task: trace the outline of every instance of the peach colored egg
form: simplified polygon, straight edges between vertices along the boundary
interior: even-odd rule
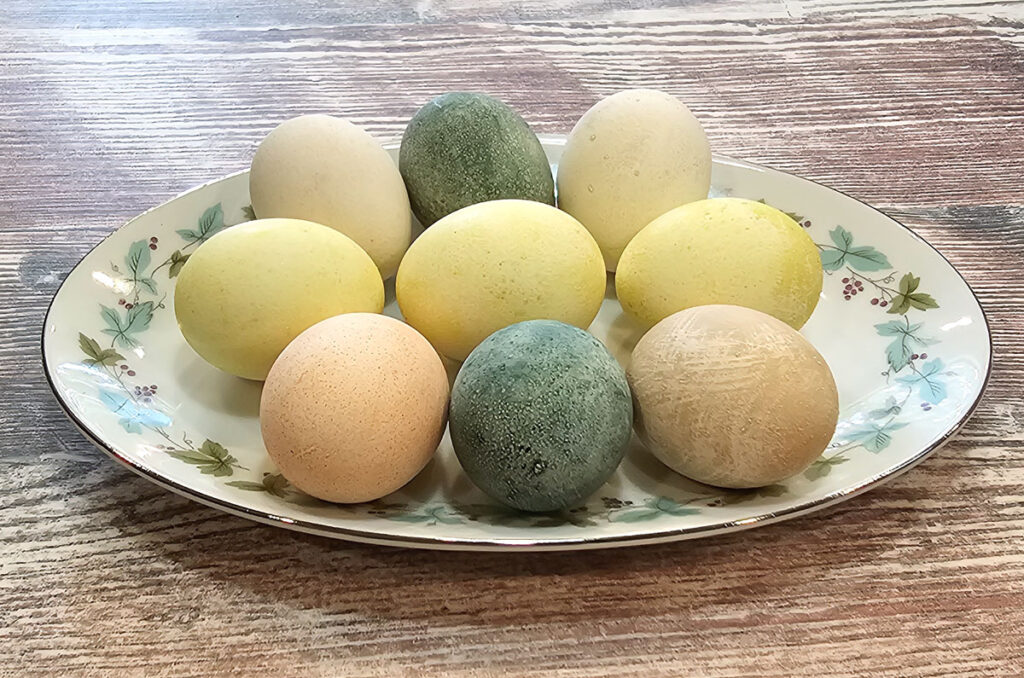
[[[282,474],[299,490],[326,501],[351,503],[374,500],[395,491],[411,480],[430,460],[441,440],[447,421],[449,385],[442,361],[426,339],[410,326],[391,317],[365,313],[351,313],[323,320],[305,331],[286,347],[271,369],[262,394],[260,417],[263,439],[269,455]]]

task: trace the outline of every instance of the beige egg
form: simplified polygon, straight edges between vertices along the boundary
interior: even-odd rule
[[[707,305],[680,311],[662,320],[643,336],[635,348],[627,374],[634,400],[635,426],[640,437],[655,456],[672,469],[699,482],[729,488],[751,488],[773,484],[803,470],[821,454],[833,436],[838,416],[838,396],[833,376],[823,358],[805,338],[787,324],[761,312],[737,306]]]
[[[684,104],[671,95],[655,90],[637,89],[619,92],[598,102],[582,116],[569,135],[557,172],[558,206],[576,218],[591,232],[601,249],[608,271],[615,271],[622,251],[637,232],[660,215],[685,203],[706,198],[710,187],[711,153],[707,138],[699,122]]]
[[[283,217],[302,219],[330,226],[352,239],[370,255],[385,279],[393,275],[411,240],[412,217],[405,185],[397,167],[383,148],[364,130],[345,120],[325,115],[305,115],[286,121],[273,130],[259,145],[252,162],[249,178],[252,207],[258,218]]]
[[[447,422],[449,383],[440,358],[425,338],[400,320],[376,314],[354,313],[330,318],[311,327],[290,343],[274,364],[264,386],[260,408],[261,429],[267,452],[282,474],[299,490],[328,502],[351,503],[374,500],[395,491],[411,480],[430,460],[440,442]]]

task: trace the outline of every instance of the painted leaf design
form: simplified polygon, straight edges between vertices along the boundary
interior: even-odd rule
[[[886,399],[885,407],[871,410],[867,414],[870,419],[881,419],[898,414],[902,410],[896,399],[890,396]]]
[[[615,522],[632,523],[649,521],[657,518],[662,514],[658,509],[642,508],[635,508],[609,515],[609,522]]]
[[[845,252],[840,250],[829,249],[827,250],[822,250],[820,254],[823,269],[826,271],[833,271],[837,270],[843,266],[845,259]]]
[[[897,378],[898,382],[905,384],[916,390],[920,398],[926,402],[936,405],[946,398],[947,394],[946,386],[940,377],[944,366],[941,358],[936,358],[927,362],[919,369],[910,374]]]
[[[88,365],[94,365],[98,364],[103,365],[112,366],[125,359],[121,354],[112,348],[104,349],[93,339],[79,332],[79,345],[83,352],[88,356],[83,362]]]
[[[201,473],[219,477],[232,475],[234,467],[238,467],[238,460],[233,456],[221,445],[208,439],[206,439],[199,449],[174,451],[168,452],[172,457],[189,464],[196,466]]]
[[[790,218],[797,222],[798,224],[802,224],[805,220],[804,216],[797,213],[780,210]],[[763,198],[756,201],[762,204],[768,205],[767,201]]]
[[[204,241],[224,227],[223,216],[223,211],[221,203],[217,204],[205,210],[198,220],[196,229],[180,229],[175,232],[189,243],[196,243]]]
[[[257,218],[254,211],[253,205],[249,205],[243,206],[242,211],[245,218],[250,221],[258,219]]]
[[[225,484],[230,486],[249,491],[265,492],[280,498],[285,498],[289,493],[290,485],[282,474],[278,474],[264,473],[261,482],[245,481],[230,481]]]
[[[148,328],[153,316],[154,302],[148,301],[134,304],[131,309],[127,310],[124,317],[120,316],[114,309],[101,305],[101,314],[108,327],[102,330],[103,333],[113,336],[116,343],[129,348],[137,346],[134,335]]]
[[[228,481],[226,485],[249,491],[265,492],[267,490],[262,483],[250,481]]]
[[[173,278],[177,277],[186,262],[190,256],[189,254],[182,254],[180,250],[176,250],[171,254],[168,272],[168,277]]]
[[[906,426],[904,423],[890,422],[883,424],[868,424],[850,433],[851,440],[858,442],[867,450],[871,452],[876,453],[881,451],[888,447],[891,442],[891,433]]]
[[[820,479],[830,474],[834,466],[840,465],[848,461],[848,458],[841,455],[837,455],[832,457],[822,457],[812,463],[803,473],[804,477],[811,481]]]
[[[853,237],[851,233],[841,226],[838,226],[829,232],[830,237],[837,248],[844,252],[848,251],[852,245],[853,241]]]
[[[730,492],[721,496],[721,501],[723,505],[732,505],[747,502],[762,497],[778,497],[782,496],[788,492],[788,488],[780,484],[775,484],[747,491],[740,491]]]
[[[873,247],[868,246],[853,248],[846,253],[846,263],[852,268],[861,271],[871,272],[891,268],[891,265],[885,255]]]
[[[139,240],[132,243],[126,256],[126,264],[133,280],[138,280],[149,266],[151,261],[151,256],[147,240]]]
[[[870,272],[892,267],[885,255],[873,247],[869,246],[853,247],[853,234],[841,226],[837,226],[828,233],[836,249],[823,249],[821,253],[822,265],[826,271],[835,271],[845,264],[856,270]]]
[[[679,516],[692,515],[700,513],[700,509],[687,505],[681,504],[667,497],[662,496],[652,499],[648,499],[644,504],[648,506],[668,515]]]
[[[915,348],[923,348],[933,343],[931,340],[922,338],[914,333],[922,327],[920,323],[911,324],[905,316],[901,319],[875,325],[876,330],[880,336],[892,336],[896,337],[886,348],[887,361],[893,372],[898,372],[910,364]]]
[[[165,427],[170,425],[172,421],[170,417],[160,411],[150,408],[142,407],[123,392],[104,388],[100,390],[99,396],[101,401],[112,412],[120,416],[118,423],[129,433],[141,433],[144,427],[152,429]]]
[[[899,292],[893,299],[888,314],[904,314],[912,308],[923,310],[940,307],[931,295],[917,291],[920,283],[920,278],[908,272],[901,279],[899,285]]]

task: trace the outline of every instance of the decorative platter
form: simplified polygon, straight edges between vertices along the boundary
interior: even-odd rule
[[[762,200],[793,215],[817,243],[826,275],[819,305],[802,331],[828,362],[838,384],[841,410],[837,431],[825,453],[799,476],[753,491],[729,491],[690,482],[667,469],[634,440],[620,469],[585,505],[559,514],[527,514],[498,506],[479,492],[463,474],[446,435],[434,460],[405,488],[378,501],[355,505],[327,504],[294,490],[272,465],[263,447],[257,418],[261,384],[232,377],[208,365],[188,348],[176,325],[172,305],[176,275],[191,252],[215,232],[251,218],[246,171],[195,188],[134,218],[97,245],[68,275],[48,309],[41,343],[45,372],[59,403],[82,432],[103,451],[153,482],[202,503],[242,517],[315,534],[375,544],[458,550],[568,550],[663,542],[733,531],[803,515],[847,499],[911,468],[944,443],[964,424],[981,398],[990,371],[991,347],[986,317],[967,283],[935,249],[907,228],[864,203],[814,182],[753,164],[715,156],[711,194]],[[622,314],[612,284],[591,330],[624,364],[642,332]],[[556,166],[565,142],[562,136],[541,138],[551,163]],[[399,317],[391,281],[385,313]],[[387,150],[397,158],[397,144]]]

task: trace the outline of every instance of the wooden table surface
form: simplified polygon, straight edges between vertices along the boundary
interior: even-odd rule
[[[165,676],[259,675],[812,676],[1024,676],[1024,313],[1024,3],[977,0],[690,0],[670,9],[635,0],[347,2],[324,0],[5,0],[0,7],[0,431],[3,477],[0,492],[0,676],[112,675]],[[367,547],[300,535],[230,517],[163,491],[112,462],[83,439],[54,403],[41,372],[38,341],[43,313],[64,275],[93,244],[132,215],[197,184],[246,167],[256,144],[273,125],[297,113],[328,112],[345,116],[383,138],[396,138],[419,105],[446,89],[488,90],[518,108],[538,132],[564,132],[599,97],[634,85],[658,87],[680,96],[702,120],[717,151],[807,175],[874,204],[933,242],[971,282],[990,317],[996,366],[982,406],[960,436],[908,475],[834,509],[787,523],[701,541],[581,554],[459,554]]]

